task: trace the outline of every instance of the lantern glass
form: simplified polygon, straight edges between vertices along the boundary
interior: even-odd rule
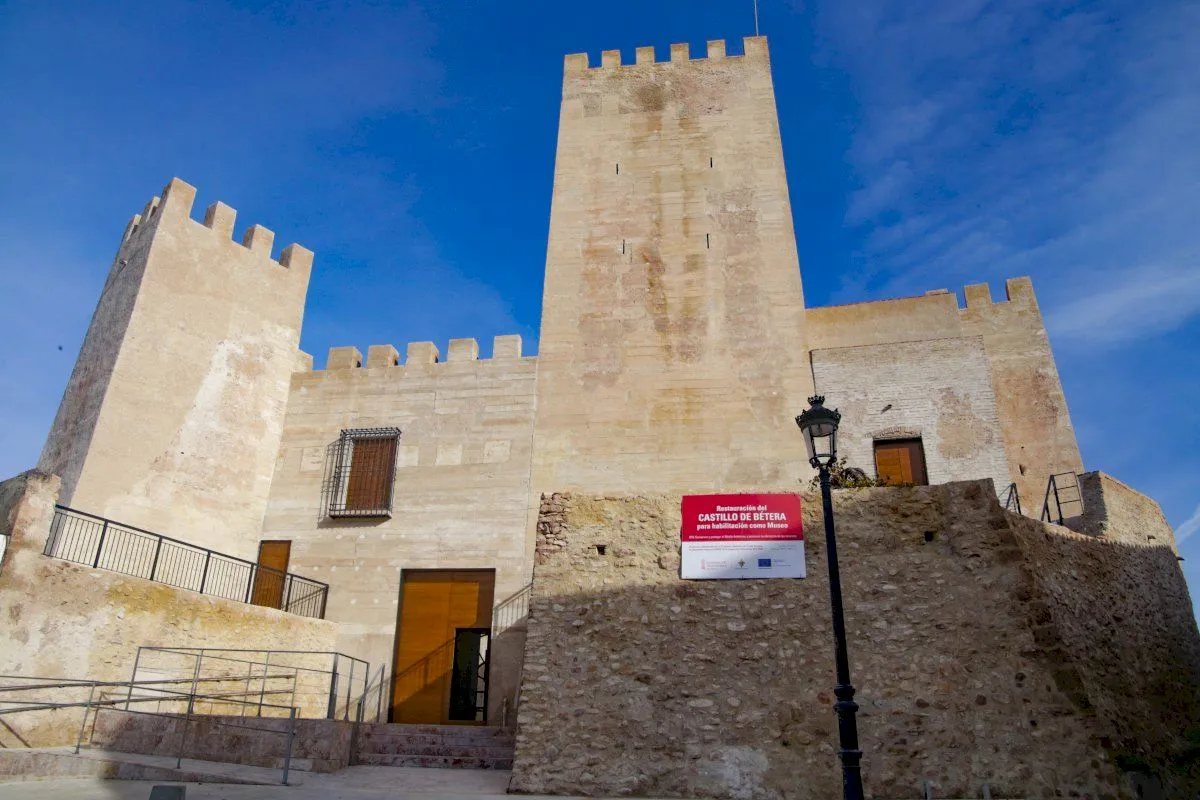
[[[837,459],[837,432],[840,415],[838,411],[825,408],[823,404],[824,400],[823,396],[815,396],[809,399],[811,407],[795,419],[804,436],[810,464],[818,468],[831,466]]]

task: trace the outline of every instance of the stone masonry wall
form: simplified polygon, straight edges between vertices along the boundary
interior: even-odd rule
[[[63,504],[247,559],[255,559],[297,348],[313,253],[295,244],[283,249],[276,262],[272,257],[274,233],[259,225],[250,226],[239,243],[232,238],[236,212],[220,202],[209,207],[202,223],[190,217],[196,189],[175,178],[132,224],[121,246],[39,464],[41,471],[64,476]]]
[[[1162,716],[1141,694],[1161,677],[1140,678],[1110,665],[1131,647],[1145,647],[1169,665],[1142,668],[1157,676],[1173,675],[1166,726],[1177,741],[1199,682],[1185,678],[1195,667],[1196,627],[1181,623],[1178,568],[1158,555],[1125,577],[1130,551],[1008,514],[999,507],[990,481],[834,493],[853,680],[857,688],[867,794],[882,798],[916,797],[929,780],[937,797],[978,797],[986,783],[994,797],[1127,796],[1130,788],[1118,772],[1115,718],[1095,687],[1124,704],[1124,719],[1141,718],[1143,729],[1123,728],[1136,746],[1157,747],[1144,729]],[[563,494],[543,498],[513,787],[517,792],[749,798],[829,798],[839,794],[833,695],[834,673],[819,499],[804,494],[808,580],[683,582],[679,577],[679,495],[591,496]],[[1097,602],[1109,606],[1094,626],[1082,623]],[[1173,611],[1157,617],[1148,612],[1161,603]]]
[[[653,48],[638,48],[636,63],[621,65],[619,51],[605,52],[600,65],[589,65],[586,53],[566,57],[548,246],[539,354],[537,438],[533,480],[535,492],[568,490],[613,491],[665,490],[703,485],[734,486],[784,485],[811,472],[794,441],[779,437],[777,423],[800,411],[812,387],[805,346],[803,297],[766,39],[746,38],[744,55],[726,56],[725,41],[709,42],[707,57],[689,53],[687,44],[671,46],[670,60],[656,60]]]
[[[809,342],[814,353],[829,349],[866,347],[943,339],[981,338],[988,361],[995,401],[995,411],[1007,460],[1007,473],[1017,485],[1024,506],[1030,509],[1040,503],[1050,474],[1083,470],[1080,454],[1048,338],[1030,279],[1014,278],[1005,282],[1006,300],[993,302],[988,284],[965,286],[966,307],[960,308],[954,294],[939,289],[922,296],[805,310]],[[839,405],[838,386],[832,384],[822,387],[831,406]],[[968,477],[982,477],[991,473],[982,472]]]
[[[930,484],[990,477],[998,487],[1007,487],[1010,481],[1004,443],[997,416],[991,371],[982,338],[972,337],[872,345],[812,351],[812,363],[816,392],[827,395],[827,401],[844,415],[839,441],[839,452],[847,455],[849,464],[875,476],[873,442],[879,440],[921,437]]]
[[[291,569],[331,585],[326,617],[341,624],[340,649],[378,666],[393,663],[402,569],[495,569],[497,604],[526,585],[530,580],[529,487],[537,359],[521,356],[520,336],[497,336],[491,358],[480,359],[474,339],[452,340],[445,362],[431,342],[409,344],[404,364],[391,345],[372,346],[365,360],[356,348],[333,348],[326,370],[295,373],[262,538],[292,540]],[[330,448],[343,429],[393,427],[401,429],[391,517],[331,518],[322,506]],[[505,683],[515,691],[519,654],[493,666],[496,686]],[[493,704],[503,704],[502,692],[492,694]]]
[[[1053,636],[1062,642],[1061,658],[1073,660],[1081,688],[1098,716],[1107,746],[1130,763],[1152,771],[1168,788],[1167,796],[1193,796],[1200,783],[1200,638],[1188,589],[1177,559],[1174,535],[1156,503],[1102,472],[1083,475],[1085,505],[1083,534],[1016,516],[1009,518],[1029,562],[1045,607],[1038,619],[1054,628]],[[1035,628],[1035,636],[1045,636],[1045,628]]]
[[[50,529],[59,479],[32,471],[0,483],[0,522],[12,536],[0,582],[0,674],[117,681],[130,679],[138,646],[286,649],[332,651],[336,647],[336,624],[198,594],[157,583],[63,561],[41,555]],[[80,713],[77,709],[47,714],[6,716],[9,727],[0,732],[2,746],[65,744],[77,735]],[[85,700],[87,692],[60,691],[58,699]]]

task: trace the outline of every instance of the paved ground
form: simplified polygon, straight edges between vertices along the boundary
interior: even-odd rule
[[[0,783],[0,800],[147,800],[153,785],[185,785],[187,800],[337,800],[342,797],[346,800],[399,800],[410,797],[426,800],[452,800],[457,797],[475,800],[503,797],[511,774],[506,771],[404,768],[355,766],[334,774],[300,773],[301,785],[292,787],[104,780],[96,779],[70,780],[47,780]]]

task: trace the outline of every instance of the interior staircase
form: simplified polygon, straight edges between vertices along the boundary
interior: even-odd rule
[[[512,729],[497,727],[363,723],[358,730],[353,763],[379,766],[511,770],[513,761],[514,735]]]

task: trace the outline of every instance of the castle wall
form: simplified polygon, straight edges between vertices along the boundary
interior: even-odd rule
[[[964,335],[983,337],[992,369],[998,413],[1005,439],[1011,474],[1026,508],[1036,513],[1040,510],[1049,475],[1068,471],[1083,472],[1083,463],[1048,337],[1031,282],[1027,277],[1006,280],[1006,301],[992,303],[987,284],[966,287],[967,307],[960,311]]]
[[[366,362],[355,348],[333,348],[326,370],[295,373],[262,539],[292,539],[291,568],[298,573],[330,584],[327,618],[340,623],[340,649],[377,665],[392,664],[402,569],[495,568],[497,603],[529,583],[531,545],[526,536],[537,360],[521,356],[519,336],[497,337],[493,359],[477,359],[475,340],[453,340],[448,361],[438,362],[433,343],[411,343],[403,366],[390,346],[372,347]],[[322,504],[329,449],[345,428],[398,427],[401,431],[391,518],[329,518]],[[517,665],[492,665],[501,673]]]
[[[539,347],[538,410],[533,488],[538,492],[583,487],[597,491],[790,484],[809,471],[792,420],[812,388],[805,352],[803,296],[765,38],[747,38],[744,56],[726,57],[724,42],[710,42],[707,59],[691,59],[686,45],[673,45],[669,62],[656,63],[653,48],[639,48],[635,65],[621,65],[618,51],[605,52],[600,67],[589,68],[586,54],[566,58]]]
[[[1123,760],[1157,776],[1168,797],[1194,797],[1200,784],[1197,741],[1200,737],[1200,637],[1185,578],[1178,562],[1174,534],[1155,502],[1102,472],[1091,472],[1081,480],[1085,498],[1084,534],[1013,515],[1008,518],[1027,557],[1038,592],[1039,604],[1033,608],[1034,637],[1052,659],[1072,663],[1072,673],[1054,677],[1085,697],[1089,710],[1097,718],[1100,736]]]
[[[1180,571],[1162,530],[1116,531],[1136,510],[1139,500],[1125,494],[1104,541],[1002,511],[990,480],[921,487],[835,491],[834,498],[849,649],[867,794],[879,798],[917,797],[929,781],[935,797],[994,797],[1131,796],[1118,765],[1138,758],[1175,790],[1166,796],[1193,796],[1200,775],[1187,774],[1188,734],[1193,735],[1200,692],[1200,642]],[[548,498],[541,511],[512,791],[529,793],[742,798],[827,798],[839,795],[832,636],[819,495],[803,494],[807,580],[682,581],[679,577],[679,494],[605,495],[560,494]]]
[[[875,477],[873,441],[921,437],[930,484],[969,479],[989,478],[1002,488],[1010,482],[1003,437],[998,419],[989,360],[981,336],[869,345],[812,351],[811,357],[817,393],[826,393],[842,414],[837,448],[850,464]]]
[[[219,203],[210,206],[203,224],[189,218],[195,189],[176,178],[132,227],[121,247],[40,462],[41,469],[64,474],[64,504],[241,557],[254,558],[282,424],[290,376],[295,362],[312,254],[295,245],[284,250],[278,263],[271,259],[272,232],[252,225],[240,245],[231,239],[235,211]]]
[[[1017,485],[1024,509],[1035,514],[1040,507],[1050,474],[1082,470],[1082,462],[1054,359],[1030,279],[1018,278],[1006,281],[1007,300],[993,303],[987,284],[966,286],[966,308],[960,308],[954,295],[942,290],[915,297],[806,310],[809,341],[814,353],[827,350],[953,339],[980,339],[991,375],[995,411],[1007,459],[1007,474]],[[841,404],[840,386],[832,382],[821,387],[832,407]],[[1001,472],[981,473],[956,477],[1000,476]],[[957,377],[948,371],[945,377],[957,383]]]
[[[245,648],[333,651],[337,628],[332,623],[195,593],[154,582],[47,557],[42,554],[51,526],[59,484],[56,477],[29,471],[0,484],[0,532],[12,534],[0,578],[0,675],[119,681],[130,679],[138,646]],[[4,716],[7,725],[0,733],[0,747],[72,745],[79,730],[81,709]],[[80,690],[62,689],[54,699],[63,702],[86,700],[87,687]]]

